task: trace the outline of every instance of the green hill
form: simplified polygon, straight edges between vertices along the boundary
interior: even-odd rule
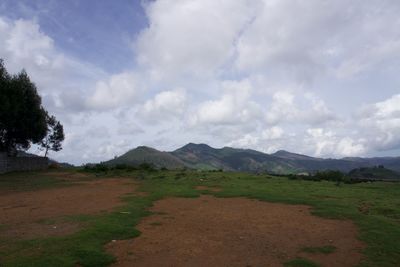
[[[193,168],[210,169],[217,169],[252,172],[290,173],[297,172],[302,170],[301,166],[297,166],[294,162],[283,159],[257,151],[249,149],[239,149],[228,147],[221,148],[219,149],[213,148],[205,144],[196,144],[190,143],[170,153],[179,158],[189,166]]]
[[[122,164],[137,165],[144,163],[149,163],[160,168],[177,169],[185,167],[197,169],[210,170],[216,170],[221,169],[227,171],[264,172],[280,174],[300,173],[307,172],[312,173],[317,171],[330,170],[337,170],[346,173],[354,169],[364,167],[371,167],[379,165],[383,165],[387,168],[396,171],[400,171],[400,157],[364,158],[354,158],[332,159],[317,158],[281,150],[272,154],[268,154],[254,150],[248,149],[240,149],[228,147],[218,148],[211,147],[206,144],[198,144],[190,143],[172,152],[162,152],[152,148],[142,146],[129,151],[121,156],[104,163],[110,165]]]
[[[109,165],[125,164],[133,166],[136,166],[143,163],[148,163],[156,167],[160,168],[177,169],[185,167],[185,164],[179,159],[167,152],[158,151],[156,149],[144,146],[140,146],[131,150],[120,156],[103,163]]]
[[[400,181],[400,173],[394,171],[386,168],[382,166],[377,166],[375,167],[368,167],[358,168],[351,171],[348,174],[351,179],[358,180],[395,180]]]

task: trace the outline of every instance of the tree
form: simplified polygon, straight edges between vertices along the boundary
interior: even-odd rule
[[[28,149],[32,143],[37,144],[46,136],[47,131],[46,112],[41,103],[41,98],[38,94],[35,84],[31,82],[30,78],[24,70],[16,75],[10,75],[5,68],[1,59],[0,60],[0,147],[0,151],[6,152],[10,155],[16,155],[17,150],[21,149],[24,150]]]
[[[42,140],[39,145],[45,150],[45,154],[44,156],[46,157],[48,153],[48,150],[59,151],[63,148],[61,144],[65,137],[64,134],[63,127],[59,121],[57,121],[55,116],[49,116],[47,113],[46,117],[47,127],[47,134]]]

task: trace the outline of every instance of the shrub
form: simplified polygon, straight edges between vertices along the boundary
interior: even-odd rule
[[[50,163],[48,167],[50,169],[59,169],[60,167],[61,166],[57,163],[53,162],[54,163]]]
[[[103,164],[97,164],[96,163],[95,168],[94,170],[100,172],[106,172],[110,169],[109,168],[107,165]]]
[[[156,170],[153,165],[146,162],[143,162],[145,163],[140,163],[142,164],[138,165],[138,169],[147,171],[152,172],[156,171]]]

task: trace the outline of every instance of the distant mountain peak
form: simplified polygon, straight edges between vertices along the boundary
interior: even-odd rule
[[[173,169],[182,168],[186,165],[179,159],[174,156],[170,153],[166,152],[163,152],[153,148],[145,146],[139,146],[134,149],[130,150],[124,154],[120,156],[106,162],[104,163],[111,165],[122,164],[126,164],[135,166],[144,163],[149,163],[157,167],[164,167]]]
[[[204,143],[197,144],[195,143],[189,143],[184,146],[178,149],[179,150],[200,150],[198,151],[210,150],[215,149]]]
[[[300,154],[294,153],[284,150],[278,150],[278,151],[270,155],[283,158],[292,159],[317,159],[312,157]]]
[[[139,146],[137,147],[133,150],[138,150],[153,151],[158,151],[158,150],[151,147],[145,146]]]
[[[272,154],[275,155],[279,155],[294,154],[290,152],[285,150],[279,150],[274,153]]]
[[[204,147],[211,148],[210,146],[204,143],[193,143],[191,142],[184,146],[185,147]]]
[[[174,169],[186,167],[191,168],[209,170],[221,169],[231,171],[248,171],[253,172],[286,173],[311,172],[319,170],[338,170],[347,172],[355,168],[382,165],[396,171],[400,171],[400,157],[396,158],[356,158],[330,159],[318,158],[290,152],[285,150],[280,150],[272,154],[268,154],[255,150],[229,147],[215,148],[203,143],[189,143],[184,146],[174,151],[170,152],[161,151],[147,146],[140,146],[127,152],[121,156],[106,162],[108,165],[123,164],[138,165],[144,162],[153,164],[158,167],[165,167],[169,169]]]

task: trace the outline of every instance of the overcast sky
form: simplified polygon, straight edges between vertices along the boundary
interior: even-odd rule
[[[215,147],[231,146],[256,149],[268,153],[281,149],[322,157],[367,156],[400,156],[400,0],[155,0],[151,1],[129,0],[67,0],[1,0],[0,5],[0,55],[9,71],[15,73],[25,68],[37,86],[45,107],[62,121],[66,134],[63,150],[49,155],[58,160],[78,164],[109,159],[139,145],[147,145],[162,150],[173,150],[189,142],[206,143]]]

